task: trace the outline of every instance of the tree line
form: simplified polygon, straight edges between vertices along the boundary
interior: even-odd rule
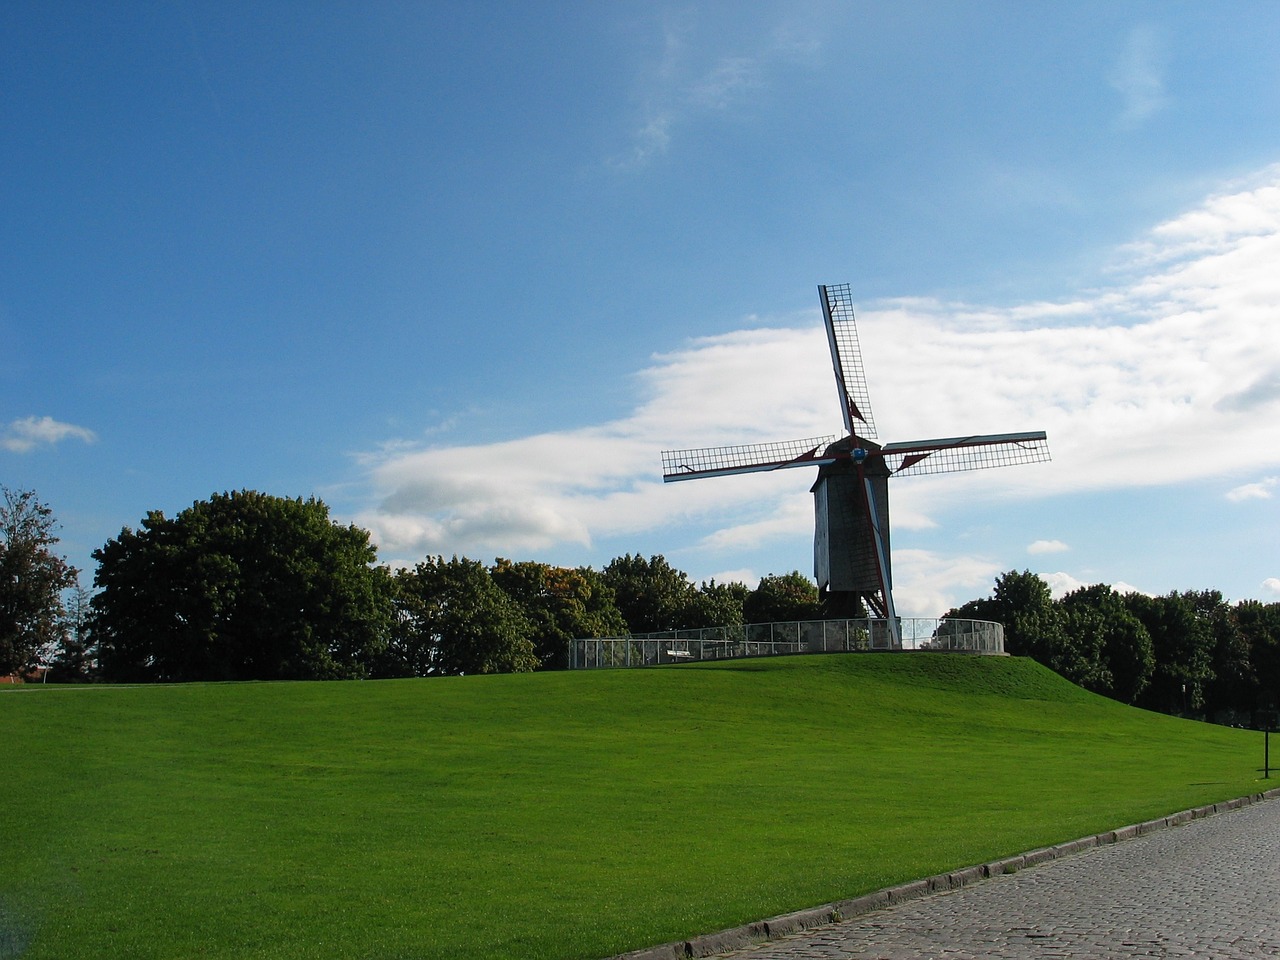
[[[21,674],[44,662],[53,681],[174,682],[201,680],[341,679],[479,674],[565,668],[571,639],[748,623],[821,619],[826,615],[814,583],[799,572],[764,577],[753,590],[740,583],[694,582],[660,556],[621,555],[599,570],[498,558],[491,566],[463,557],[433,556],[397,570],[379,563],[368,530],[335,522],[320,499],[284,498],[247,490],[213,495],[170,518],[155,510],[94,552],[93,591],[81,587],[78,573],[59,556],[53,512],[30,491],[0,490],[0,675]],[[1216,589],[1152,597],[1095,584],[1053,600],[1047,582],[1028,571],[1009,571],[996,579],[992,595],[955,608],[944,616],[1002,622],[1009,654],[1029,656],[1088,689],[1144,708],[1235,723],[1253,723],[1276,706],[1280,690],[1280,604],[1246,600],[1230,605]]]
[[[1120,594],[1104,584],[1082,587],[1055,601],[1045,580],[1026,570],[1006,572],[996,579],[992,596],[969,602],[949,612],[946,617],[994,620],[1003,623],[1007,653],[1032,657],[1078,685],[1129,704],[1165,713],[1240,725],[1276,723],[1275,712],[1280,703],[1280,604],[1246,600],[1230,604],[1218,590],[1183,591],[1155,597],[1135,592]]]
[[[0,525],[0,676],[26,673],[44,662],[52,681],[161,682],[239,680],[380,678],[516,672],[567,667],[571,639],[766,620],[809,619],[818,616],[817,588],[798,572],[764,578],[754,590],[740,584],[695,583],[661,557],[619,556],[600,571],[499,558],[491,566],[463,557],[427,557],[411,567],[393,569],[379,563],[367,530],[333,521],[323,501],[240,491],[213,495],[170,517],[156,510],[94,551],[93,591],[80,587],[78,572],[57,555],[53,513],[30,492],[4,491]]]

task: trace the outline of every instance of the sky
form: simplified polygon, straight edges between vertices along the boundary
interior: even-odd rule
[[[15,2],[0,6],[0,484],[34,491],[59,520],[60,549],[91,586],[97,548],[156,509],[170,516],[217,492],[242,489],[323,499],[337,520],[369,529],[385,563],[455,555],[602,567],[620,554],[662,555],[698,583],[812,571],[813,508],[808,469],[662,484],[660,450],[802,438],[843,432],[816,286],[850,283],[879,442],[1045,429],[1052,462],[890,481],[894,590],[899,614],[928,617],[989,593],[1002,571],[1031,569],[1061,593],[1094,582],[1150,593],[1218,588],[1230,599],[1280,600],[1280,5],[1273,2],[695,2],[525,3]]]

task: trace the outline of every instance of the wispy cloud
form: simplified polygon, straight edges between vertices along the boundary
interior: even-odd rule
[[[1270,499],[1273,495],[1272,491],[1280,482],[1280,477],[1267,477],[1260,481],[1236,487],[1226,493],[1226,499],[1233,502],[1239,502],[1258,499]]]
[[[1198,208],[1153,229],[1142,245],[1131,249],[1124,279],[1059,304],[1038,302],[1000,307],[906,299],[867,305],[858,316],[862,348],[881,438],[888,441],[1045,428],[1055,459],[1050,464],[901,480],[895,487],[893,526],[926,529],[957,504],[1167,484],[1253,472],[1265,493],[1280,462],[1280,399],[1258,391],[1247,404],[1223,401],[1280,370],[1280,339],[1274,336],[1274,307],[1280,296],[1280,169],[1269,184],[1210,198]],[[705,558],[708,570],[742,566],[734,553],[806,532],[812,522],[807,475],[793,470],[663,486],[659,474],[659,450],[818,436],[840,430],[822,321],[816,308],[804,321],[698,339],[655,357],[639,375],[640,397],[630,415],[600,425],[476,446],[387,446],[364,459],[372,495],[358,519],[394,555],[459,552],[475,556],[543,551],[560,544],[589,545],[627,535],[651,534],[669,557]],[[895,552],[895,594],[943,595],[963,570],[993,573],[982,559],[923,558]],[[1033,553],[1059,550],[1058,541],[1033,543]],[[912,566],[929,573],[913,582]]]
[[[1045,540],[1037,540],[1028,545],[1027,552],[1034,555],[1066,552],[1070,549],[1067,544],[1059,540]]]
[[[771,71],[780,64],[794,61],[800,50],[813,57],[816,40],[784,29],[776,29],[756,47],[746,51],[717,52],[706,37],[699,37],[695,18],[687,16],[665,22],[661,55],[637,78],[639,119],[633,126],[630,148],[611,162],[619,168],[641,168],[668,150],[677,131],[712,115],[729,113],[769,86]]]
[[[1168,62],[1167,42],[1160,31],[1148,24],[1133,28],[1130,32],[1124,48],[1110,75],[1110,83],[1122,97],[1122,110],[1118,121],[1124,126],[1137,126],[1168,106],[1169,99],[1165,91],[1164,72]]]
[[[97,438],[93,431],[83,427],[57,421],[48,416],[40,417],[33,416],[11,421],[0,438],[0,446],[9,451],[19,453],[27,453],[41,446],[52,446],[68,439],[74,439],[89,443],[94,442]]]

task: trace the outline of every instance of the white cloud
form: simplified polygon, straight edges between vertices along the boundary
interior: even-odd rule
[[[996,578],[1003,570],[999,564],[979,557],[967,556],[945,556],[929,550],[893,550],[893,598],[899,615],[932,617],[974,599],[990,595]]]
[[[1270,499],[1273,495],[1272,490],[1280,481],[1280,477],[1268,477],[1258,482],[1242,485],[1229,490],[1225,495],[1226,499],[1233,502],[1239,502],[1256,499]]]
[[[1040,577],[1049,585],[1051,596],[1055,599],[1060,599],[1067,594],[1083,587],[1091,585],[1065,572],[1059,571],[1054,573],[1041,574]]]
[[[8,425],[3,436],[0,440],[0,445],[11,452],[27,453],[39,446],[52,446],[66,439],[75,439],[88,443],[94,442],[97,438],[93,431],[83,427],[57,421],[48,416],[40,417],[31,416],[13,421]]]
[[[1280,595],[1280,578],[1266,578],[1261,585],[1266,590],[1275,594]]]
[[[759,583],[762,576],[751,568],[738,568],[740,569],[725,570],[714,572],[704,579],[719,584],[740,583],[754,590]]]
[[[737,524],[731,527],[717,530],[706,537],[699,543],[700,547],[714,551],[753,548],[780,538],[789,536],[812,522],[813,508],[807,497],[792,496],[775,505],[770,504],[766,516],[761,519]]]
[[[1170,101],[1165,93],[1164,72],[1167,61],[1167,44],[1160,32],[1153,27],[1144,25],[1130,31],[1123,51],[1110,76],[1110,84],[1121,94],[1123,107],[1119,122],[1124,126],[1136,126],[1167,106]]]
[[[1061,599],[1067,594],[1082,588],[1095,585],[1098,581],[1083,581],[1066,572],[1059,571],[1040,575],[1043,580],[1049,585],[1051,594],[1054,599]],[[1144,594],[1148,592],[1123,581],[1118,581],[1109,585],[1114,593],[1122,595],[1130,593],[1140,593]]]
[[[1131,593],[1136,593],[1151,596],[1150,591],[1145,590],[1123,581],[1118,581],[1110,585],[1113,591],[1118,594],[1123,595]]]
[[[1059,540],[1037,540],[1028,545],[1027,552],[1031,554],[1036,554],[1057,553],[1069,551],[1069,546],[1065,543]]]
[[[1261,182],[1209,198],[1201,206],[1154,228],[1141,243],[1125,249],[1126,269],[1110,285],[1058,304],[1038,302],[1002,307],[908,299],[866,305],[859,315],[860,339],[882,441],[1046,429],[1053,463],[895,481],[893,525],[926,530],[955,505],[1182,482],[1250,473],[1265,475],[1264,493],[1280,463],[1280,394],[1267,386],[1280,377],[1280,340],[1273,332],[1280,287],[1280,167]],[[816,307],[799,325],[764,327],[699,339],[654,357],[638,378],[642,394],[630,415],[595,426],[467,447],[390,445],[361,457],[374,495],[356,519],[392,554],[512,555],[647,533],[667,556],[699,557],[705,570],[743,566],[742,552],[808,533],[812,522],[809,471],[791,470],[665,485],[660,481],[660,450],[822,436],[840,430],[825,337]],[[929,567],[921,558],[895,552],[896,591],[925,603],[950,598],[961,571],[951,569],[935,584],[910,572]],[[1056,541],[1041,541],[1036,551],[1060,549]],[[986,576],[1000,570],[973,560]]]
[[[793,374],[806,371],[814,387],[829,373],[821,330],[760,329],[692,341],[684,350],[655,357],[653,366],[640,376],[650,397],[630,417],[591,428],[538,435],[485,446],[408,449],[396,441],[357,458],[368,471],[379,502],[356,517],[385,549],[396,553],[514,553],[545,549],[557,543],[591,544],[593,537],[617,535],[733,514],[733,524],[704,536],[704,546],[721,548],[761,542],[803,521],[806,480],[791,472],[667,486],[660,481],[660,453],[663,448],[772,439],[775,428],[790,434],[818,435],[831,428],[818,411],[831,406],[830,390],[807,389],[791,396]],[[777,376],[779,363],[789,374]]]

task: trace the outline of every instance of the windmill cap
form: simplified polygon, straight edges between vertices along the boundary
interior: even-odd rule
[[[827,446],[824,452],[824,456],[847,457],[858,459],[853,451],[860,449],[864,451],[863,460],[868,455],[879,452],[882,448],[880,444],[865,439],[852,436],[848,436]]]

